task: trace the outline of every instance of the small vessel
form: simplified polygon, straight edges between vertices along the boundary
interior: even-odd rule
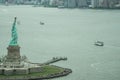
[[[94,45],[99,46],[104,46],[104,42],[100,41],[96,41],[94,44]]]
[[[21,24],[20,21],[17,21],[17,24],[20,25]]]
[[[40,25],[44,25],[44,23],[42,22],[40,22]]]

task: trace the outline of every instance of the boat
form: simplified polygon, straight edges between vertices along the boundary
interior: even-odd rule
[[[104,42],[100,41],[96,41],[94,44],[94,45],[99,46],[104,46]]]
[[[40,25],[44,25],[44,22],[40,22]]]

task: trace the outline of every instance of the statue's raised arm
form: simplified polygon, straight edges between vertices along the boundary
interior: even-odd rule
[[[12,26],[11,35],[12,39],[11,40],[9,44],[10,45],[14,45],[12,46],[17,45],[19,44],[17,44],[18,38],[16,27],[16,20],[17,18],[15,16],[14,21]]]

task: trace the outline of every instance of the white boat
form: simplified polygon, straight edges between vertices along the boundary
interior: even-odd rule
[[[94,45],[99,46],[104,46],[104,42],[98,41],[97,40],[94,44]]]

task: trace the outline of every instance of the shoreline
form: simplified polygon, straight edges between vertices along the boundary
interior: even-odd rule
[[[0,3],[0,6],[25,6],[38,7],[51,8],[66,9],[87,9],[100,10],[120,10],[120,7],[109,8],[99,7],[92,8],[90,7],[71,7],[73,8],[69,7],[64,7],[62,8],[49,6],[44,7],[43,5],[37,6],[30,4],[32,5],[28,4],[21,4],[19,5],[15,4],[11,4],[7,5]]]
[[[51,74],[45,77],[41,77],[33,79],[32,78],[27,80],[33,80],[40,79],[38,80],[48,79],[57,78],[61,77],[66,76],[71,73],[73,72],[71,71],[73,70],[69,69],[66,68],[63,72],[54,74]]]
[[[19,76],[13,76],[15,75],[1,77],[1,74],[0,76],[0,80],[38,80],[49,79],[63,77],[68,75],[73,72],[72,71],[72,70],[67,68],[63,68],[58,66],[52,65],[47,65],[53,67],[57,69],[61,69],[63,71],[56,73],[52,73],[45,75],[28,75],[30,74],[26,75],[19,75],[21,76],[17,75]],[[40,71],[40,73],[41,73],[41,72]]]

